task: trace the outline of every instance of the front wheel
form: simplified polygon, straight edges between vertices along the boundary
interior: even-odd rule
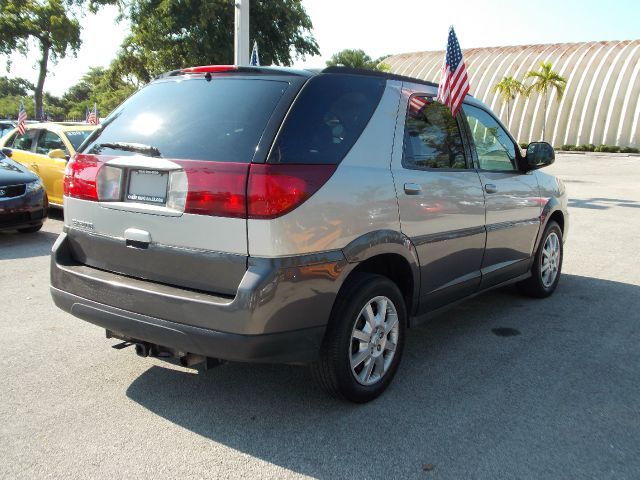
[[[528,279],[518,283],[518,287],[521,292],[532,297],[542,298],[550,296],[555,290],[558,284],[561,273],[563,257],[563,252],[562,231],[559,226],[555,221],[550,221],[545,230],[535,257],[533,265],[531,270],[532,276]]]
[[[403,349],[406,327],[406,306],[401,293],[396,284],[384,276],[358,273],[351,277],[340,293],[336,301],[321,350],[321,358],[313,367],[314,374],[323,388],[333,395],[358,403],[368,402],[381,394],[391,382],[399,365]]]

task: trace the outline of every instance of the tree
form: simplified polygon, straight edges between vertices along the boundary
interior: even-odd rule
[[[382,60],[387,57],[384,57],[374,60],[361,49],[345,49],[333,55],[330,60],[326,62],[326,66],[341,66],[382,71],[387,71],[391,68],[386,64],[382,63]]]
[[[35,112],[41,112],[43,104],[43,90],[49,61],[55,62],[71,53],[76,54],[81,44],[80,33],[81,28],[78,20],[68,10],[67,4],[60,0],[0,0],[0,38],[4,39],[0,45],[0,54],[9,55],[16,51],[27,56],[30,42],[35,41],[38,47],[40,56],[38,63],[38,79],[35,89]]]
[[[64,95],[62,100],[66,107],[67,115],[72,118],[83,118],[85,114],[86,108],[92,109],[95,103],[100,111],[103,115],[114,109],[136,90],[136,86],[125,82],[110,69],[105,69],[101,67],[91,67],[78,83],[70,87]]]
[[[497,92],[501,95],[502,102],[507,104],[507,125],[510,125],[510,104],[511,100],[514,100],[517,94],[525,94],[526,90],[522,83],[510,76],[505,76],[500,82],[495,85],[492,90],[495,94]]]
[[[18,97],[31,95],[35,87],[32,83],[25,79],[21,78],[9,78],[4,76],[0,76],[0,97],[16,96]]]
[[[145,83],[161,73],[186,66],[214,64],[233,64],[234,12],[233,2],[226,0],[132,0],[129,10],[131,25],[131,35],[126,38],[113,65],[115,72],[123,77],[128,75],[127,83]],[[291,65],[293,58],[319,54],[317,43],[311,34],[312,23],[299,0],[255,0],[251,2],[250,29],[250,43],[257,40],[260,50],[260,58],[263,65],[277,64],[287,66]]]
[[[548,92],[555,90],[557,94],[556,101],[561,100],[567,83],[566,79],[561,76],[556,72],[552,70],[552,63],[540,62],[540,71],[530,71],[525,75],[525,79],[534,79],[534,83],[527,87],[527,94],[535,92],[543,96],[544,100],[544,116],[543,123],[542,140],[545,141],[547,114]]]

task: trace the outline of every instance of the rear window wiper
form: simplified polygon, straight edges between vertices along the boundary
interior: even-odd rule
[[[127,151],[135,152],[144,154],[155,157],[160,157],[161,155],[159,149],[153,146],[138,143],[118,142],[107,143],[101,143],[94,146],[94,149],[108,148],[116,150]]]

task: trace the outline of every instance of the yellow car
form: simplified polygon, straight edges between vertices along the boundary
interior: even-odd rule
[[[78,123],[34,123],[26,125],[26,131],[24,135],[19,135],[17,129],[12,130],[0,140],[0,147],[6,147],[12,149],[12,159],[24,165],[40,176],[43,182],[50,205],[62,207],[63,201],[63,187],[64,171],[68,160],[80,145],[97,126]]]

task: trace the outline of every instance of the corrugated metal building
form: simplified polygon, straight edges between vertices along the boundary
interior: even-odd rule
[[[551,62],[554,70],[568,81],[563,98],[558,103],[555,92],[549,95],[546,140],[557,146],[564,144],[601,144],[640,147],[640,40],[624,41],[594,42],[467,49],[462,51],[470,78],[470,93],[488,105],[507,123],[507,108],[497,93],[493,93],[492,87],[507,75],[522,81],[527,71],[539,69],[540,61]],[[528,98],[519,95],[511,103],[511,116],[508,128],[521,143],[541,139],[544,113],[543,98],[535,93]],[[398,54],[388,57],[384,62],[391,66],[391,72],[438,82],[444,55],[443,51]]]

